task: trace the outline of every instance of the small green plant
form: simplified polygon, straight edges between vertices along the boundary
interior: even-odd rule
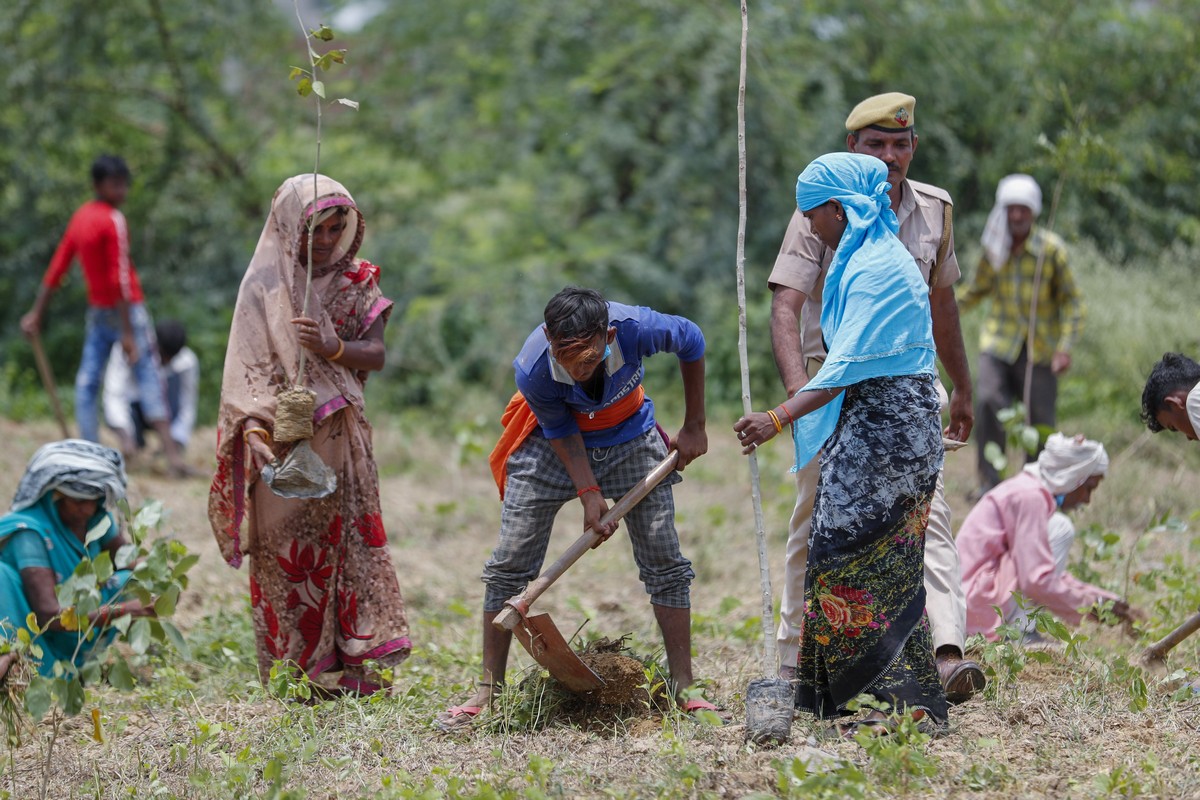
[[[1096,523],[1092,523],[1077,533],[1076,541],[1081,542],[1080,557],[1069,565],[1069,571],[1080,580],[1091,583],[1099,583],[1102,577],[1095,565],[1114,560],[1119,551],[1120,534],[1107,529]]]
[[[936,775],[938,770],[937,762],[926,753],[926,746],[933,737],[923,729],[922,721],[915,719],[912,713],[901,713],[888,703],[869,695],[861,695],[846,706],[851,711],[868,710],[886,714],[887,731],[886,735],[865,727],[854,737],[871,760],[871,769],[876,785],[905,795],[926,779]]]
[[[275,661],[269,670],[267,686],[268,692],[277,699],[287,702],[297,702],[306,703],[312,701],[318,691],[305,671],[293,662]]]
[[[45,754],[41,795],[45,798],[56,741],[64,718],[78,716],[90,703],[94,738],[103,742],[102,713],[88,689],[105,681],[117,689],[131,691],[136,685],[129,663],[116,647],[108,647],[76,666],[84,647],[104,635],[125,643],[139,657],[152,646],[173,648],[189,659],[190,651],[179,630],[170,621],[181,593],[188,586],[188,572],[200,558],[178,541],[165,538],[149,539],[162,520],[162,504],[155,501],[146,504],[134,515],[122,500],[117,511],[125,521],[131,542],[119,550],[114,560],[106,550],[93,559],[84,556],[73,573],[55,589],[61,611],[54,619],[66,630],[79,632],[76,648],[70,659],[55,659],[49,675],[33,674],[23,692],[22,708],[15,707],[16,697],[10,695],[3,719],[9,743],[17,741],[24,726],[21,710],[35,723],[50,715],[52,728]],[[0,652],[15,652],[20,659],[41,663],[48,654],[39,641],[47,630],[31,612],[24,627],[0,646]],[[110,607],[132,598],[154,611],[154,617],[125,615],[112,620],[101,614],[103,588],[119,569],[131,569],[131,576],[108,603]],[[86,544],[97,540],[108,531],[108,519],[87,533]]]
[[[806,758],[796,757],[786,761],[779,760],[772,762],[776,772],[776,786],[779,796],[791,800],[862,800],[867,797],[871,786],[868,776],[856,765],[848,761],[836,761],[832,766],[823,762],[818,764]]]
[[[1005,431],[1006,447],[1002,448],[994,442],[988,442],[984,449],[984,456],[1002,478],[1011,477],[1022,461],[1037,452],[1039,446],[1054,431],[1047,426],[1033,426],[1026,423],[1026,412],[1024,404],[1018,401],[1008,408],[1001,410],[996,414]]]

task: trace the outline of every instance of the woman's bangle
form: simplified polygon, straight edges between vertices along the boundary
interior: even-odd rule
[[[787,417],[787,424],[789,425],[793,424],[795,420],[787,409],[785,404],[777,407],[776,412],[778,415],[780,412]]]
[[[339,337],[338,340],[338,349],[336,353],[329,357],[327,360],[336,362],[344,353],[345,349],[345,341]]]
[[[772,421],[775,428],[777,434],[782,432],[782,425],[781,421],[773,409],[766,412],[769,416]]]
[[[582,498],[585,493],[592,492],[601,493],[600,487],[596,485],[592,485],[581,489],[577,491],[577,497]]]
[[[249,444],[249,436],[256,433],[261,435],[266,443],[270,443],[272,439],[270,432],[264,428],[260,427],[253,427],[243,432],[243,438],[245,443]]]

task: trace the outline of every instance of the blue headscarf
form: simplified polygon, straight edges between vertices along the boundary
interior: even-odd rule
[[[844,210],[848,224],[828,268],[824,283],[821,326],[828,352],[824,365],[801,391],[842,388],[873,378],[935,373],[935,354],[927,286],[910,253],[896,236],[899,226],[895,213],[891,210],[886,166],[878,159],[863,154],[837,153],[824,155],[810,163],[798,177],[796,195],[798,210],[809,211],[831,200],[837,200]],[[815,457],[836,427],[844,394],[823,407],[797,420],[794,430],[797,469]]]

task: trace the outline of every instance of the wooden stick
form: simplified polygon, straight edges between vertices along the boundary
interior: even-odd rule
[[[512,631],[534,601],[585,553],[601,542],[601,536],[589,527],[561,556],[519,595],[509,600],[493,621],[493,626],[499,630]],[[677,451],[673,451],[648,474],[622,496],[601,519],[601,523],[605,524],[622,518],[660,483],[675,467],[678,457]]]
[[[38,372],[51,404],[53,412],[58,423],[64,439],[71,438],[70,430],[60,403],[55,382],[41,342],[40,333],[34,332],[29,337],[32,347]]]
[[[745,106],[747,69],[748,15],[747,0],[740,3],[742,25],[737,108],[738,145],[739,210],[736,257],[737,291],[739,314],[739,331],[738,346],[741,374],[742,399],[744,415],[752,413],[748,362],[745,284],[745,239],[747,223],[747,168]],[[777,653],[773,645],[773,606],[769,562],[767,557],[765,527],[762,505],[760,477],[756,453],[748,455],[751,481],[751,494],[755,520],[755,530],[759,561],[762,606],[761,619],[763,638],[762,669],[765,677],[775,677],[778,670]]]
[[[1198,611],[1162,639],[1143,650],[1142,663],[1149,665],[1160,663],[1165,660],[1167,653],[1185,639],[1200,629],[1200,611]]]

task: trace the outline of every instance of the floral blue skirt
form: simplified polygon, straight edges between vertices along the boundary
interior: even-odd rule
[[[947,704],[937,672],[925,609],[923,573],[925,531],[936,480],[944,459],[938,399],[931,375],[870,379],[847,389],[837,428],[822,453],[820,482],[813,512],[805,590],[805,616],[798,665],[796,707],[824,719],[850,713],[846,705],[860,694],[869,694],[901,711],[923,709],[939,721],[947,719]]]

